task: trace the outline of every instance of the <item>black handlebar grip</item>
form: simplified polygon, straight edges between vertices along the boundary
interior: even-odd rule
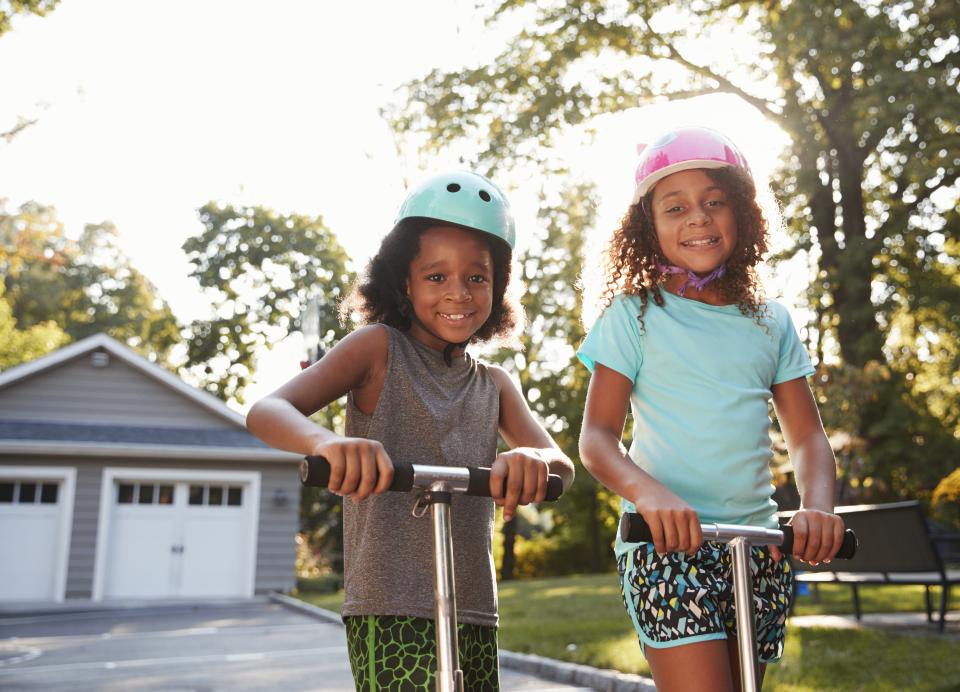
[[[468,486],[465,495],[485,497],[490,497],[489,481],[490,473],[490,469],[485,467],[468,468],[469,474]],[[563,493],[562,479],[558,475],[552,474],[548,474],[547,489],[545,501],[556,501]]]
[[[300,475],[301,483],[306,486],[327,488],[330,478],[330,464],[323,456],[306,456],[300,465]],[[408,491],[413,488],[414,474],[412,465],[406,464],[395,464],[393,479],[390,486],[391,491]]]
[[[301,463],[299,471],[301,482],[305,486],[326,488],[329,484],[331,468],[328,461],[323,456],[306,456]],[[470,468],[468,486],[465,494],[476,496],[489,497],[489,468]],[[414,479],[414,469],[412,464],[395,464],[393,478],[389,490],[405,492],[413,489]],[[546,500],[552,501],[558,499],[563,491],[561,477],[551,474],[548,479]]]
[[[468,486],[465,494],[471,496],[490,497],[489,484],[489,480],[490,468],[478,468],[468,468],[469,476]]]
[[[619,528],[620,535],[622,542],[653,542],[653,537],[648,525],[639,513],[624,513],[621,517]],[[852,530],[848,529],[844,532],[843,541],[839,550],[835,557],[839,559],[849,559],[855,556],[858,545],[857,537]],[[783,525],[780,529],[784,534],[784,540],[780,548],[786,554],[792,554],[793,536],[792,527]]]
[[[414,472],[413,465],[407,464],[393,464],[394,472],[393,479],[389,488],[392,491],[408,491],[413,488],[414,478]]]
[[[320,456],[307,456],[301,461],[299,471],[301,483],[306,486],[327,488],[330,477],[330,465],[324,457]]]
[[[858,546],[858,540],[855,533],[850,529],[846,529],[843,536],[843,540],[840,548],[834,557],[838,559],[852,559],[856,554]],[[793,530],[791,526],[780,527],[784,534],[784,540],[781,546],[781,550],[787,554],[793,554]]]
[[[621,517],[619,527],[620,538],[624,542],[652,542],[653,538],[652,534],[647,523],[639,513],[624,513]]]

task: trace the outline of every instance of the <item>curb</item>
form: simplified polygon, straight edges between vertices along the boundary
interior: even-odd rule
[[[500,649],[499,660],[502,667],[519,672],[531,674],[556,682],[589,687],[600,692],[646,692],[656,690],[653,681],[638,675],[628,674],[613,670],[596,668],[582,664],[570,663],[532,654],[519,653]],[[339,614],[277,592],[271,592],[269,596],[270,600],[312,616],[329,623],[342,626],[342,621]]]

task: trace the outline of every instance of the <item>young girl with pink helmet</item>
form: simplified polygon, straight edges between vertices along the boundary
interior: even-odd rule
[[[771,473],[768,404],[771,398],[795,469],[803,505],[792,520],[795,556],[812,564],[833,558],[842,543],[843,522],[833,511],[835,464],[807,379],[814,370],[784,306],[763,296],[755,269],[767,249],[768,222],[757,200],[756,187],[744,155],[726,136],[707,128],[674,129],[641,151],[634,200],[610,242],[603,311],[577,353],[592,373],[580,439],[581,458],[589,473],[620,496],[622,512],[639,512],[652,529],[653,543],[615,543],[623,598],[659,690],[735,690],[739,681],[730,555],[725,544],[702,541],[701,521],[778,528]],[[753,547],[752,553],[757,639],[761,664],[778,660],[783,652],[784,626],[792,592],[791,568],[776,547]],[[629,406],[635,424],[629,451],[620,443]]]

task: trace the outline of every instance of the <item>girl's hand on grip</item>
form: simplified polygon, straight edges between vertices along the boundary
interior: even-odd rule
[[[703,540],[699,517],[694,509],[667,489],[661,486],[635,500],[636,508],[650,527],[656,552],[661,555],[671,552],[685,552],[691,555],[701,547]]]
[[[388,490],[393,478],[393,464],[380,442],[363,438],[339,437],[334,440],[317,444],[310,453],[327,458],[331,468],[328,489],[338,495],[351,497],[356,501],[360,501],[372,494],[379,494]]]
[[[802,561],[812,565],[816,565],[821,562],[828,562],[835,555],[842,545],[845,525],[840,516],[827,512],[800,508],[790,521],[794,536],[793,547],[793,555]]]
[[[503,520],[508,521],[514,516],[517,506],[537,502],[542,502],[546,496],[549,465],[535,449],[520,447],[498,455],[491,468],[490,477],[490,493],[496,504],[503,507]]]

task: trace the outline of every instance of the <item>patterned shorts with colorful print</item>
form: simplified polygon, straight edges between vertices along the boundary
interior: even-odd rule
[[[635,549],[620,556],[618,564],[623,602],[638,634],[641,647],[663,648],[715,639],[725,639],[736,636],[736,619],[733,591],[732,561],[728,547],[722,543],[706,542],[693,556],[678,552],[659,555],[651,543],[640,543]],[[782,656],[786,619],[792,598],[792,572],[787,558],[775,562],[766,546],[753,546],[751,550],[755,620],[759,659],[763,663],[775,662]]]
[[[368,615],[344,617],[349,657],[357,691],[368,692],[398,691],[403,692],[434,691],[437,664],[434,620],[404,616]],[[464,689],[479,692],[497,692],[499,688],[497,628],[458,622],[458,656],[464,679]]]

